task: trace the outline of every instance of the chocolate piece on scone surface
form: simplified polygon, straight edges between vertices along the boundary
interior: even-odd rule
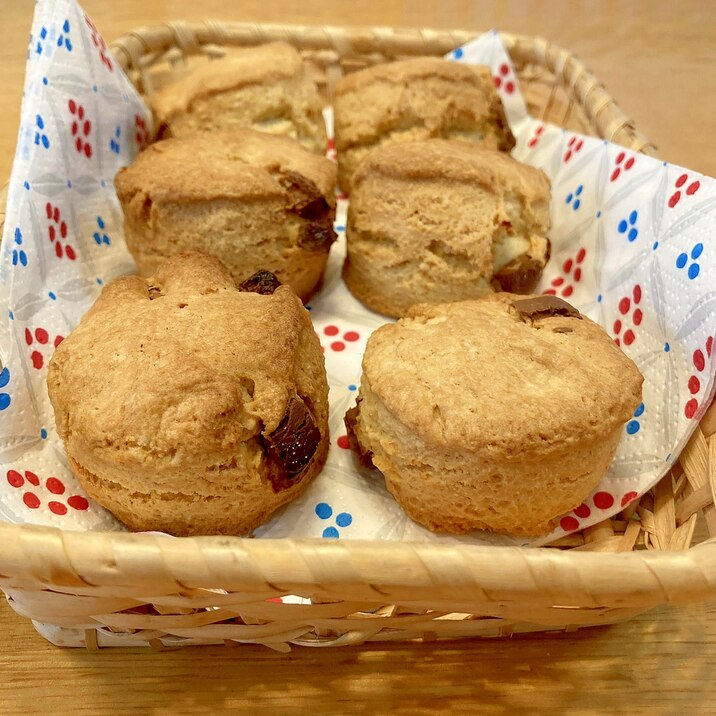
[[[512,293],[524,294],[532,292],[539,282],[546,260],[536,258],[527,254],[521,254],[496,271],[493,277],[493,282],[497,284],[497,290]]]
[[[276,276],[271,271],[260,270],[239,284],[238,289],[245,292],[252,292],[267,295],[273,294],[278,287],[282,285]]]
[[[519,299],[512,301],[511,305],[521,316],[533,319],[539,317],[557,316],[559,315],[563,316],[581,318],[580,312],[570,304],[559,297],[544,294]]]
[[[384,476],[388,489],[411,518],[434,531],[460,533],[483,529],[525,537],[549,533],[558,517],[578,505],[603,479],[628,421],[641,400],[642,375],[602,328],[559,298],[496,293],[477,300],[412,307],[399,322],[382,326],[370,336],[365,350],[358,405],[346,418],[352,448],[360,455],[369,453],[373,464]]]
[[[310,409],[302,398],[295,396],[290,399],[284,417],[278,427],[268,435],[262,435],[266,452],[276,468],[270,477],[275,491],[285,489],[295,480],[299,479],[310,464],[321,442],[321,432]]]
[[[176,535],[246,534],[266,520],[279,507],[299,495],[324,464],[328,448],[328,391],[323,355],[308,313],[288,286],[275,286],[268,274],[253,278],[255,286],[274,289],[264,293],[238,288],[229,272],[217,259],[200,253],[184,253],[167,260],[148,280],[137,276],[120,278],[107,285],[89,312],[55,351],[48,370],[48,390],[71,467],[90,496],[133,530],[156,530]]]

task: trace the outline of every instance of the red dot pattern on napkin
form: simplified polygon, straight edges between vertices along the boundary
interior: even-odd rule
[[[571,516],[563,516],[560,521],[560,525],[563,530],[567,532],[571,532],[577,530],[579,527],[579,521],[575,518]]]
[[[335,139],[332,137],[328,139],[327,144],[326,157],[333,161],[337,161],[337,152],[335,143]]]
[[[47,500],[47,509],[55,515],[62,516],[68,514],[68,508],[78,511],[85,511],[90,507],[87,499],[80,495],[70,495],[65,502],[58,499],[65,494],[67,490],[62,480],[53,476],[46,478],[43,490],[39,476],[33,472],[26,469],[23,473],[14,469],[9,469],[6,474],[6,480],[11,487],[17,489],[30,488],[23,491],[22,500],[26,507],[33,510],[40,509],[43,504],[42,496],[45,491],[56,498]]]
[[[90,136],[92,125],[90,119],[86,117],[85,109],[72,98],[68,102],[68,108],[72,116],[71,133],[74,140],[75,148],[78,153],[82,154],[87,158],[91,158],[93,153],[92,145],[90,141]]]
[[[48,201],[45,206],[45,212],[48,223],[47,231],[50,243],[54,245],[55,254],[58,259],[62,259],[63,256],[72,261],[76,260],[76,254],[74,249],[70,243],[66,241],[68,234],[68,229],[67,224],[62,217],[60,208]]]
[[[495,87],[503,91],[505,94],[510,95],[514,93],[515,87],[514,77],[507,63],[502,63],[498,68],[497,73],[493,76],[493,80]]]
[[[528,140],[527,145],[529,148],[533,148],[537,146],[544,132],[544,125],[539,125],[535,130],[533,136]]]
[[[84,18],[87,25],[90,30],[92,43],[97,50],[102,63],[111,73],[113,70],[113,66],[107,46],[96,27],[89,17],[85,13]]]
[[[342,338],[344,340],[335,340],[330,343],[331,350],[335,352],[340,352],[346,349],[346,343],[350,344],[357,342],[360,338],[360,334],[353,330],[348,330],[343,333]],[[338,337],[342,330],[337,325],[329,325],[324,327],[323,332],[324,335],[330,338]]]
[[[26,327],[24,334],[26,344],[31,348],[31,362],[34,368],[38,370],[44,366],[45,362],[45,358],[50,356],[53,350],[61,343],[64,338],[60,335],[55,336],[54,340],[50,344],[50,335],[46,329],[39,327],[33,331]]]
[[[563,516],[560,520],[560,527],[567,532],[574,532],[582,527],[581,521],[589,518],[594,515],[594,510],[609,510],[617,503],[617,498],[611,493],[607,491],[598,491],[592,496],[591,501],[593,508],[586,502],[582,503],[569,514]],[[623,508],[634,501],[638,496],[637,492],[633,491],[628,491],[622,495],[619,501],[619,505]]]
[[[700,189],[700,181],[696,180],[689,183],[685,186],[689,180],[689,177],[687,173],[682,173],[676,180],[674,186],[675,190],[670,197],[668,203],[669,208],[674,208],[680,201],[682,197],[682,188],[685,196],[692,196]]]
[[[587,255],[587,250],[581,247],[573,258],[569,258],[564,261],[561,267],[563,275],[556,277],[551,281],[550,288],[546,289],[543,293],[551,295],[560,295],[566,299],[573,294],[575,286],[582,280],[582,265]]]
[[[622,151],[616,156],[614,168],[610,176],[610,182],[616,181],[624,172],[628,172],[635,165],[635,157],[626,158],[626,153]]]
[[[604,491],[600,491],[595,494],[593,498],[594,503],[597,508],[604,510],[611,508],[614,503],[614,497],[609,493]]]
[[[638,306],[641,301],[642,295],[641,285],[637,284],[633,287],[631,297],[627,296],[621,298],[618,304],[618,310],[619,316],[614,322],[613,327],[613,331],[615,335],[615,343],[619,346],[622,342],[627,346],[631,345],[636,339],[636,334],[634,329],[640,325],[643,319],[643,312]]]
[[[140,115],[134,115],[134,138],[139,150],[144,149],[149,143],[149,132],[145,121]]]
[[[575,509],[574,512],[578,517],[583,518],[588,518],[591,514],[591,510],[589,506],[583,503]]]
[[[621,507],[624,508],[629,504],[634,501],[634,499],[638,496],[636,491],[629,491],[622,496],[621,503]]]
[[[584,141],[576,135],[571,137],[567,144],[567,148],[563,157],[563,162],[566,163],[570,161],[572,157],[581,151],[584,145]]]
[[[711,357],[713,350],[714,336],[709,336],[703,348],[699,348],[694,351],[692,357],[692,363],[695,370],[689,378],[687,384],[688,391],[693,397],[689,398],[684,407],[684,414],[687,419],[694,419],[699,406],[699,401],[697,397],[706,382],[706,376],[700,376],[706,370],[706,359]]]

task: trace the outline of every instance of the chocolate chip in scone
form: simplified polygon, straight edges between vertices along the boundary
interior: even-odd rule
[[[156,131],[155,140],[156,141],[169,138],[172,136],[170,127],[166,122],[162,122],[158,127]]]
[[[288,211],[297,215],[307,222],[299,228],[298,245],[303,249],[319,251],[327,251],[330,246],[337,238],[333,226],[331,207],[328,201],[320,191],[314,182],[297,172],[293,171],[282,171],[279,176],[278,181],[287,192],[288,200]]]
[[[547,295],[542,295],[513,301],[511,304],[522,318],[528,318],[532,319],[541,318],[552,316],[561,316],[577,318],[581,320],[582,317],[578,310],[565,301],[555,296]]]
[[[374,468],[372,452],[364,449],[359,442],[355,433],[355,428],[360,410],[360,399],[358,399],[356,405],[348,410],[344,417],[344,421],[347,431],[347,435],[350,448],[357,456],[360,464],[368,468]]]
[[[335,241],[337,237],[332,224],[313,223],[308,223],[301,227],[298,238],[298,245],[302,248],[310,250],[323,250],[327,251],[331,244]]]
[[[297,481],[310,463],[321,441],[321,434],[311,411],[302,398],[295,396],[290,399],[283,418],[278,427],[268,435],[262,435],[263,445],[272,467],[269,476],[274,492],[286,489]]]
[[[537,284],[542,273],[543,265],[540,261],[526,254],[522,254],[511,261],[494,274],[494,280],[498,283],[500,290],[512,293],[524,294],[533,291]]]
[[[281,283],[277,277],[269,271],[265,270],[259,270],[239,285],[238,290],[244,292],[252,292],[264,295],[270,295],[274,293],[276,289],[280,287]]]
[[[285,171],[280,174],[279,183],[287,190],[289,198],[289,210],[306,219],[318,221],[330,213],[330,205],[313,181],[295,171]]]

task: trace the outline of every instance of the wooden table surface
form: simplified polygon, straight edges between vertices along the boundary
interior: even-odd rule
[[[281,656],[262,647],[198,648],[162,653],[133,650],[107,650],[99,654],[58,649],[45,643],[28,624],[4,605],[0,609],[0,713],[205,713],[244,709],[256,714],[312,711],[316,713],[377,713],[490,712],[601,713],[610,708],[619,713],[716,713],[716,606],[657,610],[625,624],[556,636],[322,650],[305,649]],[[266,1],[186,0],[108,2],[87,0],[83,6],[108,41],[137,26],[171,20],[230,19],[246,21],[487,29],[494,26],[517,33],[540,35],[577,53],[603,82],[641,130],[657,144],[662,158],[716,176],[716,153],[707,142],[714,137],[716,107],[716,4],[698,0],[493,0],[434,0]],[[29,0],[2,0],[0,34],[0,93],[5,99],[0,119],[0,178],[8,176],[16,137],[26,49],[33,5]]]

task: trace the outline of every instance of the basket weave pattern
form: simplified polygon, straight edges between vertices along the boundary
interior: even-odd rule
[[[560,540],[548,548],[534,549],[324,540],[258,540],[218,537],[172,539],[146,534],[64,532],[49,528],[0,524],[0,583],[15,611],[34,620],[83,631],[87,647],[96,648],[103,635],[128,636],[159,649],[169,644],[253,642],[285,652],[291,645],[332,646],[400,639],[479,636],[492,637],[532,631],[567,630],[624,620],[657,605],[686,603],[716,598],[716,410],[709,410],[676,465],[655,488],[616,517]],[[222,55],[230,48],[283,39],[299,48],[329,100],[332,84],[343,74],[378,62],[418,55],[442,55],[475,36],[463,31],[404,30],[289,26],[207,22],[199,24],[174,23],[135,31],[111,44],[114,56],[145,96],[208,58]],[[503,34],[531,114],[567,128],[601,137],[649,155],[655,149],[578,59],[543,40]],[[280,603],[275,598],[289,595],[310,598],[311,604]],[[696,533],[708,538],[701,544],[691,546]]]

